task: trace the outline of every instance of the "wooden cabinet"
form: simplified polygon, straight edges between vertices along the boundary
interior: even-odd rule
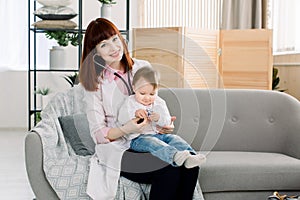
[[[161,87],[181,87],[204,88],[242,88],[265,89],[271,89],[272,79],[272,34],[271,30],[205,30],[177,27],[171,28],[137,28],[133,29],[133,57],[150,61],[152,65],[160,71],[161,77]]]
[[[272,46],[272,31],[264,29],[251,29],[249,30],[222,30],[220,33],[220,49],[222,49],[219,68],[220,74],[223,79],[224,88],[237,88],[272,89],[272,69],[273,65]]]
[[[147,60],[156,68],[160,71],[161,77],[161,87],[183,87],[183,61],[182,57],[183,55],[182,40],[181,36],[182,28],[161,28],[133,29],[133,57]]]

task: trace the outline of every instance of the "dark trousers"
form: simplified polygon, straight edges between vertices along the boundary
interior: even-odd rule
[[[121,176],[138,183],[144,183],[151,184],[150,200],[192,200],[193,195],[197,180],[199,171],[199,166],[191,169],[187,169],[184,167],[174,167],[163,161],[153,156],[149,153],[138,153],[131,150],[127,150],[124,154],[122,159],[121,172]]]

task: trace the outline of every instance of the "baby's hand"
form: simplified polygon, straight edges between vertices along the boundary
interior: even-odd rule
[[[160,118],[160,117],[159,113],[156,113],[154,112],[147,118],[151,121],[157,122]]]
[[[164,134],[168,134],[173,132],[174,128],[174,121],[176,120],[176,116],[172,116],[171,119],[171,124],[163,127],[157,126],[156,127],[159,133]]]
[[[147,118],[147,111],[143,109],[138,109],[137,111],[136,109],[135,116],[136,118],[145,119]]]
[[[145,119],[143,122],[139,123],[137,123],[139,119],[140,118],[136,118],[134,119],[133,119],[127,122],[127,123],[120,127],[121,131],[122,131],[126,134],[135,133],[142,133],[145,125],[147,124],[147,122]]]

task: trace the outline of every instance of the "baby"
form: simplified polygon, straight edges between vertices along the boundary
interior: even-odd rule
[[[158,126],[163,127],[171,124],[171,117],[165,101],[157,95],[159,77],[157,71],[149,67],[143,67],[136,72],[133,78],[133,82],[132,83],[135,94],[128,97],[124,102],[118,112],[118,123],[124,124],[133,118],[140,118],[139,122],[146,119],[148,124],[144,129],[143,133],[134,133],[124,136],[129,140],[131,140],[130,147],[133,150],[139,152],[148,152],[166,162],[174,166],[181,166],[183,165],[187,168],[192,168],[200,165],[205,162],[206,158],[205,155],[197,154],[187,142],[177,135],[173,134],[159,134],[156,128]]]

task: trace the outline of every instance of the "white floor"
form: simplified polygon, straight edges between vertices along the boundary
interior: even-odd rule
[[[13,131],[9,130],[9,131],[0,130],[0,199],[11,200],[32,200],[34,197],[34,195],[29,184],[26,172],[25,164],[24,151],[24,140],[26,131]]]

